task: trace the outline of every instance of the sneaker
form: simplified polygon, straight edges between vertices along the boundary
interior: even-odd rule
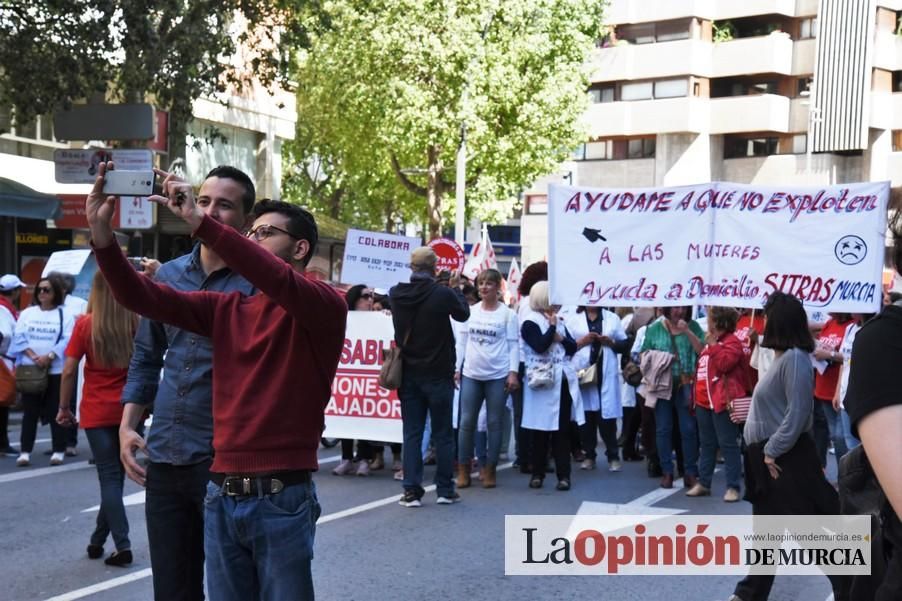
[[[723,498],[724,502],[731,503],[738,502],[741,498],[739,490],[732,488],[728,488]]]
[[[461,501],[461,496],[456,492],[449,493],[451,494],[443,495],[438,497],[436,503],[439,504],[451,504],[456,503]]]
[[[127,549],[122,551],[116,551],[104,560],[105,565],[124,567],[131,564],[133,560],[132,552]]]
[[[403,469],[400,469],[394,473],[393,478],[394,480],[401,481],[404,479],[404,474]]]
[[[65,454],[62,452],[54,452],[51,456],[50,465],[55,466],[60,465],[64,462]]]
[[[369,466],[370,470],[377,471],[385,468],[384,456],[381,453],[375,456],[370,462]]]
[[[356,471],[357,476],[365,477],[370,475],[370,467],[367,461],[361,460],[358,464]]]
[[[331,471],[335,475],[345,475],[353,473],[355,471],[351,460],[344,459]]]
[[[22,452],[17,459],[16,462],[17,467],[25,467],[30,465],[30,453],[26,452]]]
[[[420,498],[415,492],[411,491],[405,491],[399,501],[399,505],[405,507],[412,508],[421,507],[422,505]]]
[[[711,492],[710,489],[704,486],[700,483],[695,483],[685,494],[690,497],[695,497],[710,496]]]
[[[609,472],[622,472],[622,463],[618,460],[613,460],[609,462],[609,469],[608,467]]]
[[[87,554],[90,559],[98,559],[102,557],[104,549],[102,545],[89,544],[87,547]]]
[[[72,457],[74,457],[78,455],[78,453],[77,448],[73,446],[70,446],[65,448],[65,456]]]
[[[556,486],[556,490],[561,491],[569,491],[571,487],[570,479],[565,478],[561,478],[558,482]]]
[[[580,465],[580,470],[594,470],[596,467],[596,463],[594,459],[586,458]]]

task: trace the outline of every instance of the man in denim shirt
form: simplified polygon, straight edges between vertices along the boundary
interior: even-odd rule
[[[129,477],[146,488],[146,516],[155,598],[160,601],[204,599],[203,505],[212,457],[212,348],[210,340],[176,328],[142,318],[139,325],[122,401],[125,407],[120,428],[121,459]],[[222,292],[239,291],[250,296],[255,290],[245,279],[229,270],[218,256],[201,243],[191,253],[164,264],[155,275],[157,281],[183,291],[208,290]],[[255,197],[254,185],[246,174],[232,167],[220,166],[209,172],[198,193],[196,204],[213,219],[242,231],[246,228]],[[153,409],[153,422],[146,441],[135,431],[148,407]],[[150,456],[146,471],[135,460],[136,449],[143,449]]]

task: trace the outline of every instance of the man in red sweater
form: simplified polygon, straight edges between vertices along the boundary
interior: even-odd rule
[[[210,597],[217,600],[280,599],[313,599],[311,564],[316,520],[321,512],[310,473],[318,468],[316,452],[324,424],[324,413],[344,341],[347,305],[329,285],[307,279],[303,273],[319,238],[314,217],[299,207],[282,202],[265,200],[254,206],[254,225],[245,237],[205,216],[195,203],[192,186],[162,172],[164,196],[149,197],[188,223],[194,235],[204,241],[231,269],[246,278],[260,293],[250,298],[238,292],[179,292],[136,273],[116,244],[111,224],[116,198],[102,196],[104,174],[113,164],[101,165],[92,193],[87,197],[86,210],[97,260],[118,302],[139,314],[211,338],[213,345],[213,382],[214,456],[205,504],[205,553]]]

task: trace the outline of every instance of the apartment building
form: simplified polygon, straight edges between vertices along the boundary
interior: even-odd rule
[[[894,187],[902,186],[902,0],[611,0],[606,12],[606,31],[591,59],[590,105],[584,117],[589,136],[560,171],[540,180],[525,192],[522,222],[523,264],[541,260],[547,253],[547,183],[559,182],[598,187],[630,187],[689,184],[719,180],[747,183],[795,185],[891,180]]]

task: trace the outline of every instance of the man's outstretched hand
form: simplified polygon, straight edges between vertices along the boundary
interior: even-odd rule
[[[114,235],[112,225],[112,219],[115,212],[116,196],[104,196],[103,189],[106,172],[115,168],[112,162],[105,163],[101,162],[98,166],[98,173],[92,190],[86,198],[86,216],[91,232],[93,241],[96,247],[103,248],[110,245],[114,240]]]
[[[153,195],[147,198],[153,202],[166,207],[175,215],[188,223],[191,228],[192,232],[198,228],[204,216],[203,211],[196,205],[194,192],[192,186],[173,175],[160,170],[155,169],[157,175],[164,178],[162,185],[162,195]]]

